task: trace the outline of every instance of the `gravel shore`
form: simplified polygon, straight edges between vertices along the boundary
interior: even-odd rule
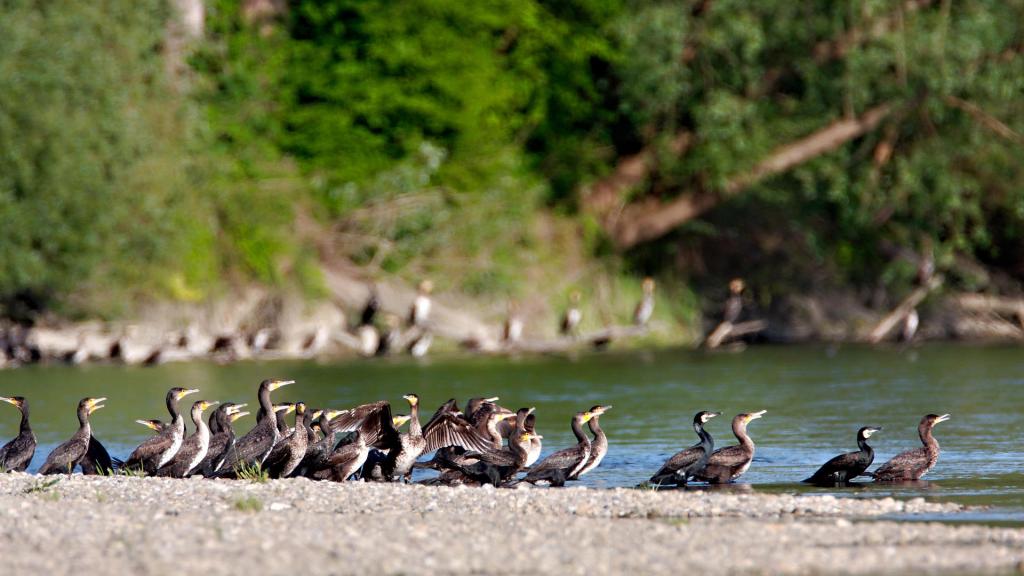
[[[598,490],[577,488],[505,490],[317,482],[300,479],[266,482],[79,477],[44,478],[22,474],[0,475],[0,556],[4,574],[133,573],[273,574],[436,573],[477,574],[591,574],[737,573],[841,573],[970,572],[1011,573],[1024,569],[1024,530],[926,523],[902,523],[872,519],[889,514],[954,513],[961,509],[955,504],[885,499],[838,499],[828,496],[769,495],[731,490],[693,491]]]

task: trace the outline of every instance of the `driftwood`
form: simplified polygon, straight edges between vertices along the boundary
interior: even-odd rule
[[[932,292],[942,285],[943,281],[942,276],[937,276],[930,279],[927,284],[916,289],[907,297],[892,311],[883,318],[868,335],[867,340],[871,343],[879,343],[884,339]]]
[[[759,333],[767,328],[767,322],[763,320],[755,320],[737,323],[725,322],[720,323],[704,341],[703,346],[709,349],[716,349],[728,339],[736,339],[747,335]]]

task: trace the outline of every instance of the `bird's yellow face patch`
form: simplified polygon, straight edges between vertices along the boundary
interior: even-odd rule
[[[295,383],[295,380],[277,380],[270,383],[268,387],[271,391],[275,390],[282,387]]]
[[[88,413],[92,413],[104,407],[101,403],[106,400],[106,397],[102,397],[100,398],[92,398],[87,401]]]
[[[187,389],[179,391],[176,395],[176,399],[180,400],[186,396],[200,391],[197,389]]]

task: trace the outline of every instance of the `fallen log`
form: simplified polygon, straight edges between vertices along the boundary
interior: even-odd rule
[[[759,333],[767,328],[767,321],[763,320],[754,320],[738,323],[724,322],[720,323],[704,341],[703,346],[709,349],[713,349],[717,348],[728,339],[737,339],[747,335]]]
[[[879,343],[889,335],[897,325],[904,321],[909,314],[932,292],[942,285],[943,279],[940,275],[930,279],[928,283],[916,289],[908,296],[892,311],[883,318],[867,336],[867,341],[874,344]]]

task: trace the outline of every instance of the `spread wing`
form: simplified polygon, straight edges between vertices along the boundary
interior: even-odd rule
[[[386,407],[389,407],[389,402],[385,400],[358,406],[350,410],[346,413],[337,416],[330,421],[331,429],[338,432],[350,432],[358,430],[364,422],[372,417],[376,418],[380,411]]]
[[[460,446],[469,450],[484,452],[496,449],[491,439],[483,436],[466,420],[454,414],[449,413],[442,416],[429,431],[424,432],[424,437],[426,441],[426,447],[424,452],[430,452],[449,446]]]
[[[453,414],[458,412],[458,408],[456,399],[452,398],[442,405],[438,409],[422,428],[423,434],[426,435],[431,428],[446,414]]]
[[[92,435],[85,455],[80,462],[80,464],[83,474],[90,475],[105,473],[109,473],[113,470],[114,464],[106,448]]]

